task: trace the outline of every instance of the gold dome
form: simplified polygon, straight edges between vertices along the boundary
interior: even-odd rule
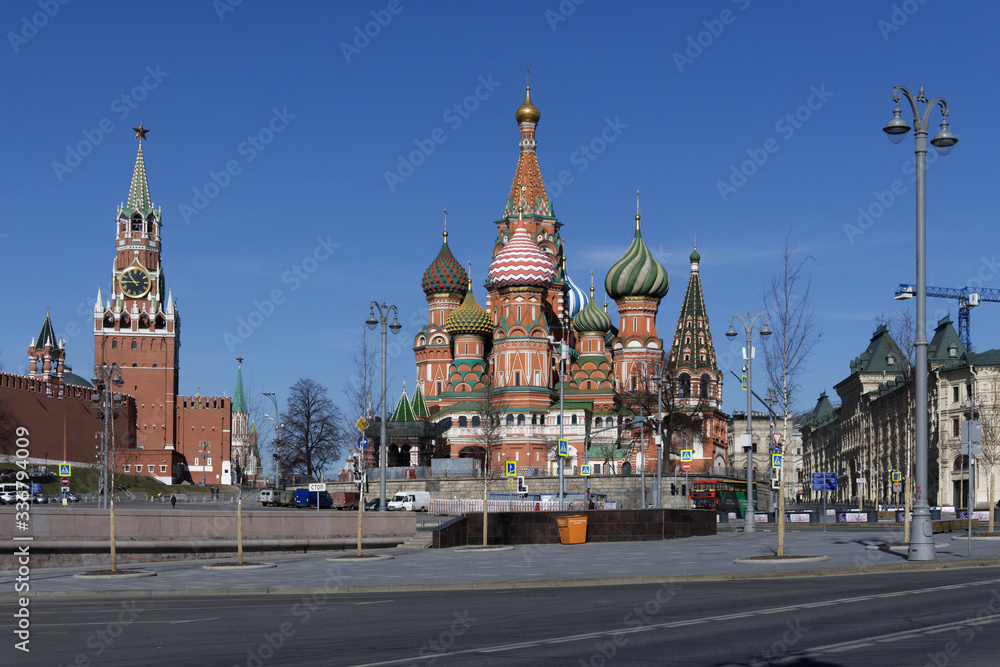
[[[526,98],[524,102],[516,111],[515,118],[518,123],[527,122],[538,123],[540,116],[540,112],[536,106],[530,101],[530,86],[526,86]]]

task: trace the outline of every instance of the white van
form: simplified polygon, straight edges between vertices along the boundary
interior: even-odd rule
[[[278,499],[279,491],[275,489],[264,489],[260,491],[258,499],[263,506],[274,505],[278,504]]]
[[[414,491],[410,492],[397,492],[387,505],[387,509],[391,511],[397,511],[401,510],[410,511],[428,511],[429,507],[429,492],[423,491]]]

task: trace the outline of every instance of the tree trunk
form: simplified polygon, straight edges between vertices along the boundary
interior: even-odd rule
[[[483,524],[482,547],[487,547],[488,523],[488,478],[484,476],[484,485],[483,508]]]
[[[996,506],[993,500],[995,491],[995,475],[991,467],[990,471],[989,490],[989,495],[988,499],[989,507],[989,519],[988,532],[992,535],[994,531],[995,508]]]

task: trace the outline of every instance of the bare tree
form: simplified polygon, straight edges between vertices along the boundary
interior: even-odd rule
[[[807,263],[815,259],[810,255],[798,261],[795,257],[796,246],[789,233],[785,240],[781,256],[781,266],[763,286],[763,300],[772,336],[761,338],[765,369],[770,385],[778,395],[783,418],[783,441],[789,442],[789,425],[800,379],[806,371],[805,365],[822,336],[810,301],[812,274],[807,269]]]
[[[482,546],[486,548],[488,540],[488,510],[489,490],[500,480],[506,477],[505,466],[498,460],[503,448],[504,413],[508,410],[510,402],[507,396],[495,386],[491,377],[484,376],[485,386],[475,401],[476,407],[476,416],[479,422],[478,433],[475,439],[483,457],[483,529]]]
[[[15,446],[16,436],[15,438],[16,425],[15,421],[11,413],[7,410],[2,401],[0,401],[0,454],[13,454],[16,450]]]
[[[982,428],[981,447],[981,452],[977,457],[988,475],[989,534],[994,533],[995,523],[995,474],[997,466],[1000,462],[1000,376],[997,369],[989,369],[991,379],[985,383],[985,391],[977,387],[976,400],[982,403],[978,413]]]
[[[301,379],[290,388],[286,414],[282,415],[283,428],[282,433],[282,470],[288,472],[299,472],[314,480],[318,479],[329,464],[339,458],[340,448],[346,438],[341,425],[343,421],[340,409],[328,398],[326,387],[312,379]]]
[[[369,343],[367,326],[359,337],[357,347],[352,356],[352,362],[354,366],[354,373],[345,383],[343,392],[347,400],[347,410],[344,418],[355,422],[359,417],[369,418],[370,414],[379,414],[381,406],[381,397],[374,392],[374,387],[379,379],[380,367],[379,353],[375,346]]]

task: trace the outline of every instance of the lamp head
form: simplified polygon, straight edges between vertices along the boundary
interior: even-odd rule
[[[766,338],[772,334],[772,332],[769,328],[766,319],[763,324],[762,328],[759,333],[762,338]]]
[[[939,133],[930,141],[939,155],[948,155],[958,140],[948,129],[948,122],[944,118],[941,123],[941,128]]]
[[[732,322],[730,322],[730,326],[728,330],[725,334],[728,338],[732,340],[736,337],[737,333],[734,328]]]
[[[374,316],[374,312],[373,308],[370,312],[370,316],[365,323],[370,330],[374,330],[377,326],[379,322]]]
[[[895,144],[900,143],[911,128],[901,117],[901,111],[897,105],[893,112],[893,118],[884,126],[883,130],[887,135],[890,141]]]
[[[402,327],[395,315],[393,321],[389,326],[390,331],[391,330],[393,334],[398,334]]]

